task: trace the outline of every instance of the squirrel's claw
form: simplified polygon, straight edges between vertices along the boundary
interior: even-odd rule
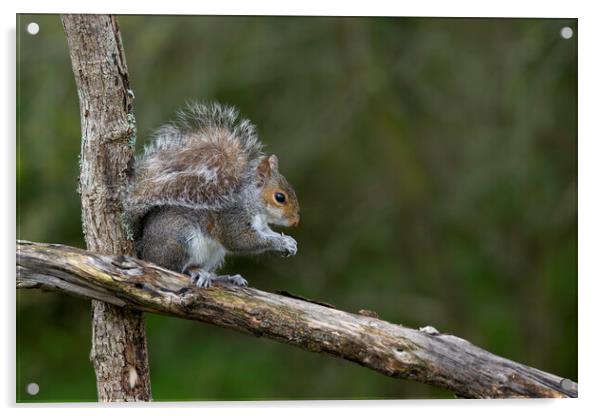
[[[213,280],[211,277],[205,276],[201,276],[197,279],[196,283],[197,287],[204,288],[208,288],[212,286],[213,284]]]

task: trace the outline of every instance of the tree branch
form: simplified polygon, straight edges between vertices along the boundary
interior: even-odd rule
[[[462,397],[476,398],[511,397],[577,397],[577,383],[494,355],[460,338],[434,331],[420,331],[393,324],[371,317],[349,313],[315,303],[249,288],[219,286],[207,289],[199,289],[189,283],[188,277],[131,257],[94,254],[72,247],[19,241],[17,249],[17,288],[39,288],[56,290],[142,311],[162,314],[209,323],[290,344],[310,351],[330,354],[359,364],[389,376],[413,380],[447,389]]]

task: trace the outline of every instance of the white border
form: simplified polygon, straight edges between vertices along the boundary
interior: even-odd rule
[[[480,17],[567,17],[579,19],[577,34],[579,45],[579,327],[579,400],[436,401],[374,401],[191,403],[111,406],[114,413],[156,415],[165,414],[168,406],[179,413],[194,413],[262,415],[301,414],[339,410],[351,415],[362,415],[371,409],[383,414],[418,413],[444,413],[448,415],[501,414],[523,410],[562,415],[594,407],[599,384],[600,364],[598,349],[600,344],[600,294],[602,274],[597,259],[602,249],[600,244],[602,207],[601,194],[601,140],[600,127],[602,90],[600,80],[602,69],[600,43],[602,39],[601,16],[594,1],[508,1],[501,2],[469,1],[387,1],[381,0],[336,2],[309,0],[293,3],[261,0],[217,1],[200,1],[172,0],[155,4],[105,0],[90,5],[80,1],[59,1],[48,2],[22,0],[17,6],[4,1],[1,17],[4,29],[3,54],[4,62],[0,67],[4,95],[0,101],[2,121],[5,135],[1,154],[3,174],[0,191],[3,198],[2,208],[6,224],[3,235],[2,259],[4,268],[4,342],[0,343],[1,369],[8,369],[0,379],[0,403],[11,408],[9,414],[36,409],[48,415],[80,415],[84,406],[86,414],[99,414],[107,410],[97,405],[69,405],[66,409],[57,405],[39,406],[14,405],[15,389],[14,365],[15,315],[13,278],[14,274],[15,198],[15,13],[44,13],[71,12],[133,14],[217,14],[276,15],[455,16]]]
[[[67,1],[45,2],[37,1],[21,1],[18,8],[19,13],[44,13],[69,12],[103,13],[110,12],[120,14],[226,14],[253,15],[320,15],[343,16],[443,16],[478,17],[577,17],[579,1],[566,1],[550,0],[545,2],[510,0],[501,2],[457,1],[393,1],[389,0],[345,1],[310,0],[291,2],[268,0],[254,0],[198,1],[176,0],[142,5],[134,1],[104,0],[90,3]]]

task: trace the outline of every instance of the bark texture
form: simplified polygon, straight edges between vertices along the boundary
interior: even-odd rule
[[[79,99],[82,135],[79,187],[82,207],[82,224],[88,249],[95,252],[110,254],[134,254],[133,242],[129,239],[124,228],[122,198],[125,191],[133,160],[135,137],[135,122],[133,114],[133,94],[130,89],[127,67],[117,20],[113,15],[63,15],[62,20],[67,38]],[[151,397],[144,319],[141,312],[92,300],[92,342],[91,359],[96,373],[99,401],[149,401]]]
[[[199,289],[189,283],[188,277],[127,256],[112,256],[95,254],[67,246],[34,243],[22,241],[18,243],[17,268],[17,288],[45,288],[100,300],[121,307],[127,306],[141,311],[159,313],[213,324],[287,343],[311,351],[325,353],[351,361],[392,377],[408,379],[445,388],[462,397],[474,398],[529,397],[577,397],[577,383],[497,356],[453,335],[441,334],[431,327],[416,330],[380,320],[370,311],[354,314],[338,310],[326,304],[306,300],[302,298],[268,293],[254,289],[229,286],[218,286],[207,289]]]

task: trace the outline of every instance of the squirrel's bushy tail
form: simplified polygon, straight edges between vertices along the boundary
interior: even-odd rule
[[[262,154],[262,146],[257,137],[255,128],[249,120],[240,117],[238,111],[234,107],[212,104],[190,103],[178,113],[176,121],[163,126],[154,133],[151,143],[147,145],[135,164],[135,171],[126,200],[126,208],[130,221],[135,223],[154,207],[168,205],[205,209],[220,210],[233,203],[235,194],[245,182],[252,179],[254,167]]]

